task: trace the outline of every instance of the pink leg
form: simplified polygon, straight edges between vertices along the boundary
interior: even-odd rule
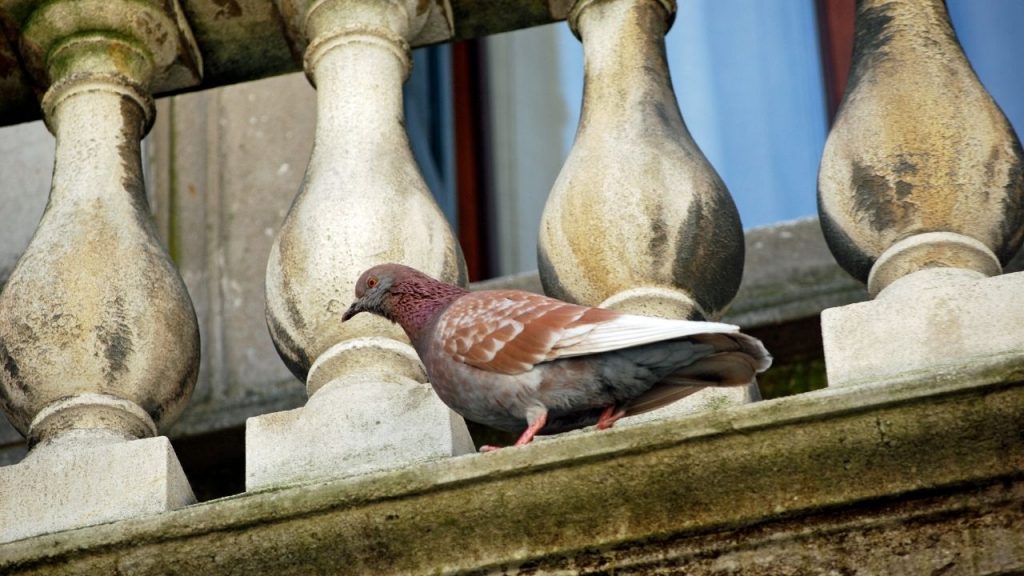
[[[615,405],[609,405],[604,410],[597,421],[596,426],[600,431],[612,427],[616,421],[625,415],[625,411],[622,409],[617,409]]]
[[[536,434],[546,425],[547,415],[546,411],[539,414],[528,426],[513,446],[522,446],[531,442]],[[500,449],[500,446],[485,445],[480,447],[479,452],[491,452]]]
[[[547,418],[547,412],[545,411],[540,414],[526,429],[515,443],[514,446],[521,446],[527,444],[532,441],[535,435],[545,426]]]

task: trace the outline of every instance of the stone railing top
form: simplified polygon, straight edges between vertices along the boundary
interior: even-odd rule
[[[285,13],[298,3],[278,0],[177,0],[204,60],[202,82],[188,90],[204,89],[301,70],[301,55],[292,54],[298,48],[288,39],[285,23],[294,20],[294,15]],[[436,11],[445,14],[451,19],[450,26],[432,26],[410,43],[415,46],[479,37],[564,20],[573,0],[432,0],[438,5]],[[0,4],[0,19],[12,25],[0,28],[0,126],[38,119],[41,114],[33,85],[18,47],[22,42],[20,26],[28,16],[34,4],[25,0],[2,0]]]
[[[1013,523],[1020,521],[1024,456],[1019,415],[1024,408],[1024,371],[977,367],[968,375],[889,379],[854,388],[831,389],[599,433],[579,432],[488,455],[470,455],[354,478],[300,485],[222,499],[167,513],[0,544],[0,572],[7,574],[164,573],[168,570],[207,574],[257,574],[328,573],[341,568],[364,573],[553,571],[586,572],[588,567],[700,566],[704,559],[750,563],[777,574],[814,556],[815,561],[883,573],[925,573],[965,554],[961,561],[1013,571],[1024,567]],[[786,544],[791,550],[757,555],[757,550]],[[941,548],[950,556],[921,552]],[[707,568],[687,573],[719,573]]]

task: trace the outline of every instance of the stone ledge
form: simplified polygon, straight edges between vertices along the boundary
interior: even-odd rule
[[[271,574],[352,572],[375,573],[577,570],[586,558],[611,558],[612,566],[683,565],[709,573],[729,571],[708,562],[727,553],[743,573],[773,573],[756,567],[807,538],[837,569],[886,560],[900,541],[923,562],[909,571],[920,572],[945,557],[926,554],[929,530],[953,531],[969,524],[974,531],[949,544],[960,559],[974,558],[975,566],[961,566],[957,572],[977,573],[981,562],[1024,571],[1024,534],[998,527],[1013,526],[1024,510],[1024,366],[1011,371],[979,371],[955,380],[941,375],[817,392],[607,432],[582,431],[499,453],[446,459],[393,472],[242,495],[163,514],[37,537],[0,546],[0,574],[132,573]],[[887,530],[901,533],[899,541],[872,548]],[[901,518],[915,519],[921,531],[895,529]],[[763,548],[766,555],[748,565],[742,558]],[[765,543],[745,542],[743,535],[759,531]],[[811,557],[802,568],[817,565]]]

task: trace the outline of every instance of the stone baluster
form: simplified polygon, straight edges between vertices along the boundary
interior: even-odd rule
[[[409,42],[443,5],[412,0],[297,1],[280,5],[284,14],[306,14],[293,34],[305,52],[305,70],[317,90],[317,125],[313,151],[302,187],[273,246],[267,269],[267,321],[277,350],[296,376],[306,383],[309,400],[303,408],[249,419],[247,426],[247,489],[324,477],[351,475],[474,450],[464,422],[437,399],[427,383],[423,368],[400,327],[366,313],[342,325],[341,317],[354,297],[354,285],[363,269],[389,261],[404,263],[451,282],[466,283],[466,273],[461,251],[425,184],[411,154],[403,123],[401,87],[410,71]]]
[[[38,4],[22,24],[22,60],[45,92],[42,105],[47,124],[57,139],[50,200],[33,238],[0,295],[0,404],[15,427],[27,437],[31,452],[23,462],[0,470],[0,541],[173,509],[195,501],[168,438],[156,435],[176,420],[185,408],[196,381],[199,359],[199,334],[191,302],[178,274],[158,240],[148,207],[142,175],[140,141],[151,125],[154,109],[150,93],[198,84],[201,65],[194,41],[175,2],[130,0],[56,1]]]
[[[994,278],[1020,247],[1024,236],[1024,160],[1018,138],[995,102],[981,85],[959,45],[943,0],[862,0],[858,3],[853,64],[846,95],[825,147],[818,180],[820,221],[829,245],[838,262],[851,274],[865,283],[874,301],[828,310],[821,317],[829,383],[834,386],[896,377],[905,374],[954,371],[1021,362],[1024,352],[1024,276],[1015,274]]]
[[[735,295],[742,277],[744,250],[741,222],[727,188],[689,134],[676,102],[667,67],[664,38],[675,14],[674,0],[578,0],[569,13],[569,25],[584,44],[585,86],[582,112],[574,146],[551,192],[542,219],[539,243],[539,273],[546,293],[562,299],[639,314],[690,319],[718,319]],[[658,412],[652,417],[742,402],[758,397],[756,385],[743,389],[708,389]]]

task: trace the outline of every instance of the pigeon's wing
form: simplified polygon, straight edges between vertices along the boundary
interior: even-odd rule
[[[507,290],[497,290],[470,293],[453,302],[438,321],[437,335],[444,344],[445,351],[457,360],[481,369],[508,374],[517,374],[531,370],[536,364],[561,358],[593,354],[665,340],[712,332],[733,333],[739,330],[733,325],[627,315],[608,310],[570,304],[532,293]]]

